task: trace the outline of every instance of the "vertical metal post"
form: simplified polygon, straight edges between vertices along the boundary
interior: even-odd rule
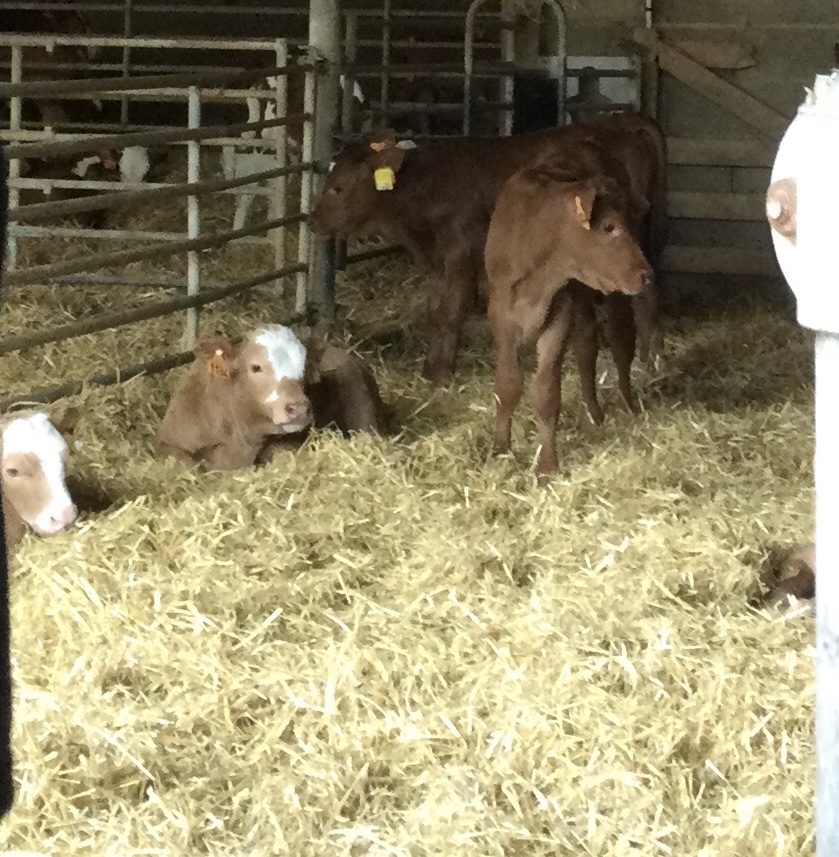
[[[514,81],[513,76],[507,75],[500,80],[500,101],[509,106],[501,108],[498,119],[498,127],[500,136],[508,136],[512,133],[513,117]],[[506,3],[502,22],[503,28],[501,34],[501,58],[503,62],[511,64],[515,62],[515,35],[512,28],[514,20]]]
[[[389,125],[388,115],[389,99],[390,66],[391,56],[391,0],[383,0],[382,50],[381,95],[380,99],[381,123]]]
[[[20,178],[20,159],[14,158],[9,161],[9,169],[8,208],[13,209],[19,207],[20,191],[16,184],[16,180]],[[16,224],[9,224],[7,232],[7,266],[10,271],[16,268],[18,246],[16,232]],[[15,84],[21,83],[22,71],[22,46],[11,46],[11,62],[10,83]],[[18,133],[21,129],[21,95],[15,95],[10,98],[10,131]]]
[[[131,38],[133,34],[132,9],[133,0],[124,0],[124,15],[123,32],[125,40]],[[122,78],[129,79],[131,72],[131,50],[129,46],[124,45],[122,55]],[[126,95],[121,98],[121,124],[125,126],[128,122],[128,114],[130,97]]]
[[[338,109],[339,71],[341,62],[340,25],[341,0],[310,0],[309,35],[309,44],[312,50],[326,61],[325,70],[315,78],[317,90],[315,101],[316,115],[314,126],[314,155],[319,165],[324,167],[330,162],[333,152],[334,135],[337,129]],[[311,296],[318,309],[318,321],[328,326],[334,318],[334,246],[330,240],[319,236],[314,239],[311,258],[309,283]],[[312,174],[312,190],[316,193],[320,191],[323,179],[321,174]]]
[[[281,176],[271,181],[271,198],[273,202],[270,215],[273,218],[285,217],[287,212],[287,177]],[[280,74],[275,77],[274,88],[277,119],[286,116],[288,112],[288,77],[284,74]],[[270,238],[273,240],[275,269],[278,270],[284,267],[286,258],[286,227],[280,227],[272,231]],[[287,130],[284,126],[271,129],[274,141],[277,164],[278,168],[285,168],[287,164]],[[286,39],[278,39],[275,44],[275,58],[277,67],[285,67],[288,63],[288,47]],[[277,281],[278,293],[281,297],[284,291],[284,278]]]
[[[352,123],[353,117],[352,112],[355,95],[355,74],[352,68],[356,60],[357,54],[358,13],[351,11],[346,13],[345,18],[346,24],[344,46],[344,58],[346,67],[342,95],[342,107],[341,126],[343,140],[347,141],[352,134],[353,128]],[[335,268],[342,271],[346,266],[347,248],[347,241],[339,238],[335,243]]]
[[[839,508],[839,304],[836,299],[839,282],[834,206],[839,190],[839,166],[835,158],[839,145],[839,71],[818,76],[781,140],[771,173],[766,202],[766,212],[779,265],[796,299],[796,315],[800,325],[815,330],[815,449],[814,460],[816,515],[816,551],[815,767],[815,849],[818,857],[833,857],[839,853],[839,529],[836,525]]]
[[[648,116],[657,118],[659,110],[658,98],[659,82],[659,67],[657,59],[644,58],[640,61],[641,71],[639,81],[639,95],[641,106]],[[653,12],[653,0],[645,0],[645,29],[652,30],[654,25]]]
[[[816,844],[818,856],[831,857],[839,852],[839,808],[836,801],[839,796],[839,601],[839,536],[836,525],[839,506],[839,401],[839,335],[820,331],[816,334],[815,353],[815,422],[816,440],[814,461],[816,502],[816,564],[817,572],[816,649]]]
[[[187,182],[192,183],[200,182],[200,141],[192,140],[187,142]],[[200,288],[200,270],[199,251],[191,250],[187,252],[188,271],[187,292],[189,296],[198,295]],[[198,129],[201,123],[201,100],[200,89],[196,86],[190,86],[188,92],[188,129]],[[199,238],[200,232],[199,199],[195,194],[188,196],[188,239]],[[185,334],[185,350],[191,350],[195,344],[198,326],[198,308],[192,307],[187,309],[187,318]]]
[[[305,75],[303,112],[309,117],[304,120],[301,153],[302,163],[311,165],[300,176],[301,189],[300,194],[300,215],[310,214],[314,172],[312,165],[314,158],[314,123],[316,88],[316,70],[308,70]],[[309,280],[312,274],[310,266],[311,232],[307,221],[301,221],[298,234],[298,263],[307,266],[306,270],[297,273],[295,312],[299,314],[305,313],[309,304]],[[311,50],[307,61],[312,62],[314,58]]]

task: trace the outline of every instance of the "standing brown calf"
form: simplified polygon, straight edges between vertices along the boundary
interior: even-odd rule
[[[582,141],[573,150],[515,173],[504,185],[491,220],[486,247],[489,300],[488,316],[495,349],[495,375],[496,411],[494,445],[497,452],[506,452],[510,448],[512,415],[522,394],[523,382],[518,353],[521,345],[536,345],[538,365],[534,381],[534,400],[541,447],[537,464],[538,483],[545,484],[557,470],[556,427],[560,409],[562,365],[575,315],[575,302],[584,301],[580,290],[587,286],[607,294],[618,292],[636,296],[646,288],[653,273],[632,233],[639,217],[646,213],[646,201],[634,196],[620,164],[597,146]]]
[[[423,374],[435,383],[444,383],[454,372],[459,336],[469,303],[477,293],[484,266],[484,250],[490,218],[502,185],[512,174],[545,156],[570,151],[581,141],[597,142],[624,165],[636,194],[647,198],[650,208],[644,223],[636,226],[643,235],[643,246],[653,264],[666,236],[666,154],[663,134],[655,122],[637,114],[620,114],[539,132],[498,138],[465,137],[397,143],[392,133],[385,132],[347,146],[337,155],[312,214],[311,225],[315,232],[345,237],[364,232],[378,233],[408,249],[417,262],[430,268],[433,275],[427,298],[429,341]],[[651,285],[634,300],[643,357],[656,357],[662,346]]]
[[[286,326],[269,326],[252,332],[237,346],[223,335],[200,341],[195,348],[196,359],[173,396],[158,432],[157,452],[206,469],[227,470],[248,467],[266,460],[275,445],[299,445],[312,425],[320,428],[333,423],[346,433],[353,431],[383,432],[384,424],[383,408],[373,374],[360,359],[319,340],[309,339],[304,343]]]

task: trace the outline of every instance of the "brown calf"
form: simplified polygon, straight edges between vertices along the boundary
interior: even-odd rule
[[[432,140],[416,144],[409,141],[397,142],[388,132],[346,146],[334,161],[311,217],[313,231],[345,237],[362,232],[376,233],[407,248],[418,263],[428,266],[434,274],[427,301],[429,342],[423,374],[437,384],[446,381],[454,371],[459,335],[469,301],[475,296],[484,269],[483,254],[490,218],[502,185],[515,172],[541,157],[587,140],[597,141],[625,165],[636,193],[647,198],[651,209],[641,229],[642,247],[654,264],[664,242],[666,218],[665,139],[655,122],[637,114],[619,114],[540,132],[499,138],[464,137]],[[642,356],[658,356],[661,346],[654,294],[650,289],[635,299]]]
[[[557,470],[556,427],[561,403],[562,364],[575,314],[575,301],[582,305],[583,284],[606,294],[618,292],[636,296],[646,288],[653,273],[633,235],[636,220],[645,213],[646,200],[633,198],[627,177],[619,183],[620,164],[591,143],[582,142],[559,157],[515,173],[503,187],[490,223],[486,249],[489,302],[488,315],[495,348],[495,374],[496,412],[494,445],[497,452],[506,452],[510,448],[512,415],[522,394],[523,380],[518,354],[520,346],[536,345],[538,365],[534,381],[534,400],[541,448],[537,464],[538,483],[545,484]]]
[[[68,492],[65,477],[65,464],[67,445],[63,435],[71,433],[78,419],[78,410],[68,407],[59,415],[48,416],[45,412],[28,411],[9,414],[0,419],[0,459],[2,463],[2,495],[4,528],[7,548],[13,547],[21,540],[28,529],[41,536],[55,535],[71,526],[77,518],[77,510]]]
[[[774,571],[775,583],[767,598],[768,602],[773,606],[784,608],[791,606],[791,596],[798,600],[815,598],[815,547],[812,543],[808,545],[797,545],[786,551],[780,559],[777,567]]]
[[[302,342],[291,329],[277,325],[254,330],[238,346],[222,335],[199,342],[195,349],[196,359],[173,396],[158,432],[157,449],[159,456],[171,456],[189,464],[215,470],[239,469],[265,461],[277,439],[285,437],[292,446],[301,443],[310,427],[323,427],[334,422],[343,432],[360,431],[383,431],[382,406],[373,374],[361,360],[315,338]]]

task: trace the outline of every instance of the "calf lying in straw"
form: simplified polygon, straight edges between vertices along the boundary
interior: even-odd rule
[[[231,470],[265,462],[278,439],[286,441],[282,445],[300,445],[311,427],[323,428],[333,424],[346,435],[352,432],[386,433],[387,420],[377,385],[370,369],[361,359],[313,337],[302,341],[289,327],[269,326],[250,332],[238,346],[222,335],[203,340],[195,346],[196,359],[174,394],[157,435],[157,453],[206,469]]]
[[[78,411],[74,408],[68,408],[53,416],[40,411],[17,412],[0,418],[0,458],[2,462],[2,499],[5,537],[7,548],[15,545],[21,540],[28,529],[41,536],[55,535],[71,526],[77,518],[77,509],[70,496],[65,479],[65,464],[67,445],[63,435],[71,433],[78,419]]]
[[[768,604],[784,609],[792,606],[792,599],[801,600],[815,598],[815,545],[797,545],[784,552],[773,571],[774,584],[767,597]]]

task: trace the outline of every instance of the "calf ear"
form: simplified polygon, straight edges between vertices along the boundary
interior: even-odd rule
[[[63,435],[67,435],[72,434],[76,427],[81,416],[81,412],[79,408],[74,406],[63,406],[49,414],[49,419],[52,425]]]
[[[596,188],[588,183],[584,185],[576,185],[572,193],[575,217],[582,227],[588,230],[591,229],[591,219],[594,202],[597,194]]]
[[[395,183],[395,177],[403,163],[406,151],[413,146],[407,141],[397,143],[395,132],[389,128],[371,137],[367,143],[370,150],[368,161],[373,170],[377,190],[392,190]]]
[[[325,344],[323,340],[313,336],[309,336],[304,340],[306,349],[306,357],[303,380],[305,384],[318,384],[321,380],[321,365]]]
[[[206,362],[208,372],[212,375],[229,378],[231,373],[231,367],[235,352],[234,346],[226,336],[218,334],[216,336],[200,340],[195,344],[194,351],[197,358]]]
[[[643,219],[649,211],[651,206],[649,201],[646,196],[639,193],[633,189],[630,193],[630,203],[636,216],[639,221]]]

